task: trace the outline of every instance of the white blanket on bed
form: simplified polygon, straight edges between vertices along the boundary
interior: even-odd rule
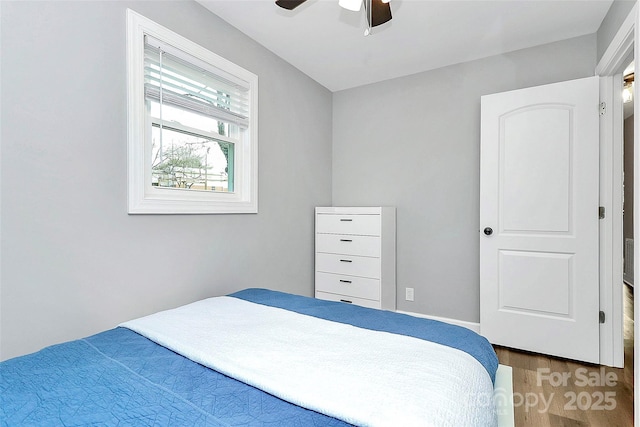
[[[490,377],[482,365],[467,353],[438,344],[410,337],[365,329],[312,317],[231,297],[218,297],[205,300],[124,323],[122,325],[192,360],[293,403],[357,425],[370,426],[452,426],[456,427],[495,426],[497,422],[493,409],[493,387]]]

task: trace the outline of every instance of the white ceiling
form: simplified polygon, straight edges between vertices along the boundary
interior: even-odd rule
[[[282,9],[272,0],[196,0],[208,9],[330,90],[337,91],[471,60],[596,32],[613,0],[504,0],[500,1],[408,0],[390,0],[393,20],[373,29],[373,34],[365,38],[366,21],[363,9],[358,13],[339,8],[337,0],[310,0],[292,11]]]

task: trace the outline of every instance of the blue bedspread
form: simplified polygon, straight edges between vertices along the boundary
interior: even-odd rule
[[[36,353],[0,363],[0,423],[4,426],[47,426],[116,425],[139,426],[153,425],[174,426],[347,426],[343,422],[289,403],[191,361],[127,329],[117,328],[87,338],[49,347]],[[437,343],[445,335],[451,339],[454,346],[462,346],[468,341],[487,351],[487,355],[475,355],[481,350],[466,349],[483,364],[494,379],[497,360],[491,348],[487,349],[477,335],[439,322],[433,325],[428,321],[397,314],[259,289],[250,289],[231,295],[253,302],[289,309],[301,313],[359,326],[425,338],[433,338]],[[445,332],[430,332],[432,325]]]
[[[117,328],[87,338],[49,347],[33,354],[9,360],[0,364],[0,421],[3,426],[191,426],[348,426],[346,423],[286,402],[189,360],[125,328]]]

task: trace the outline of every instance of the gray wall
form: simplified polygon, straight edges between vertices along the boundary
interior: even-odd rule
[[[607,48],[615,36],[621,25],[627,17],[633,6],[636,2],[636,0],[614,0],[608,12],[600,26],[597,32],[597,60],[599,62]]]
[[[127,319],[207,297],[255,286],[311,295],[313,283],[313,206],[331,204],[331,93],[194,2],[90,2],[1,2],[2,97],[1,228],[0,355],[2,359],[37,350],[43,346],[106,330]],[[125,7],[127,6],[259,75],[259,211],[258,215],[128,216],[126,202],[126,164]]]
[[[397,261],[398,309],[474,322],[479,322],[479,182],[480,96],[487,94],[594,75],[596,61],[596,35],[586,36],[457,65],[335,93],[333,101],[333,205],[391,205],[397,207]],[[415,287],[415,302],[404,301],[404,287]]]
[[[597,34],[515,52],[332,94],[197,4],[185,1],[149,2],[0,2],[2,67],[1,81],[2,124],[0,262],[0,359],[4,359],[110,328],[121,321],[209,296],[218,295],[253,285],[311,295],[313,279],[313,206],[334,205],[392,205],[398,208],[398,309],[477,322],[479,317],[478,244],[480,95],[592,75],[595,66],[634,2],[616,0]],[[127,6],[259,75],[260,81],[259,215],[131,216],[126,215],[126,173],[125,10]],[[414,303],[404,301],[404,287],[415,287]]]

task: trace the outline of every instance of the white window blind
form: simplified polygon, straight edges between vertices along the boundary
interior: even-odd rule
[[[193,112],[225,122],[235,124],[242,128],[247,128],[249,124],[249,84],[186,53],[163,43],[149,36],[145,36],[144,63],[145,97],[149,100]]]

